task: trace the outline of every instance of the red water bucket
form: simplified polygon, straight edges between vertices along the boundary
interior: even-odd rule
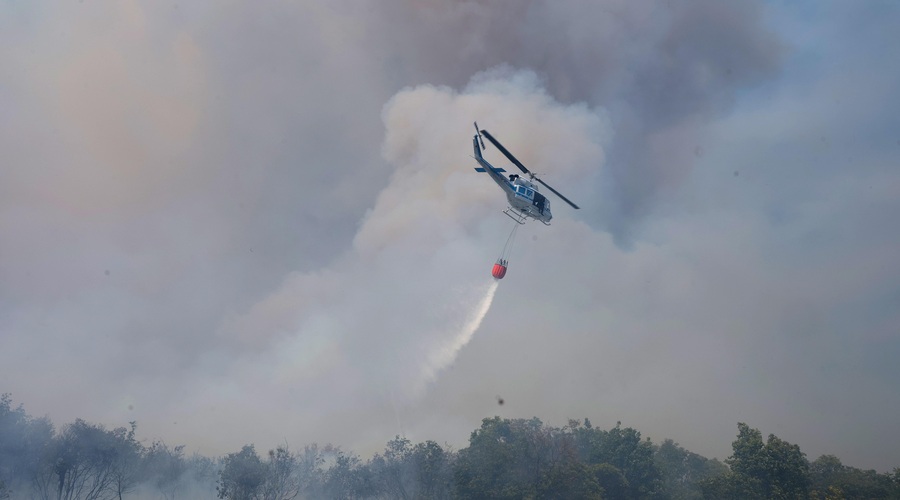
[[[507,263],[504,259],[499,259],[494,265],[492,269],[492,276],[496,279],[502,279],[505,275],[507,271]]]

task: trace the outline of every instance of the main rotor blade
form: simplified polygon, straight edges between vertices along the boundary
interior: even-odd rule
[[[491,143],[496,147],[514,164],[522,171],[526,174],[531,175],[531,172],[520,162],[502,145],[486,130],[480,130],[483,135],[488,138]]]
[[[538,178],[533,178],[538,182],[554,193],[554,194],[574,208],[579,210],[579,207],[572,202],[553,188],[540,179]]]

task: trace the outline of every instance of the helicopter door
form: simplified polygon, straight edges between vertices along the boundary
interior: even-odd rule
[[[541,194],[535,191],[534,194],[533,205],[537,207],[538,211],[542,214],[544,213],[544,209],[545,205],[546,197]]]

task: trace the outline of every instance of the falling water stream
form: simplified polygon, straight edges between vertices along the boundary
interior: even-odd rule
[[[499,284],[499,280],[492,280],[481,292],[481,299],[476,302],[460,327],[447,342],[441,345],[429,356],[428,361],[423,370],[423,379],[420,385],[424,388],[426,384],[436,379],[439,372],[452,364],[463,347],[469,343],[488,312],[490,308]]]

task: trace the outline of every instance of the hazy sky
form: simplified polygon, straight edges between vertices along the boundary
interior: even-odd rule
[[[726,458],[740,421],[799,445],[811,459],[830,452],[850,465],[884,470],[900,465],[900,123],[900,7],[895,1],[825,2],[443,1],[159,2],[85,0],[54,3],[3,2],[0,7],[0,391],[60,425],[78,417],[113,427],[137,419],[140,435],[208,454],[281,444],[333,443],[367,455],[398,434],[462,446],[484,416],[540,417],[554,426],[588,416],[596,426],[631,425],[656,441],[671,438],[698,454]],[[577,212],[553,197],[554,225],[529,224],[519,231],[506,278],[495,288],[489,273],[512,227],[502,194],[470,159],[473,120],[489,130],[533,170],[583,208]],[[490,146],[484,153],[496,166],[510,165]]]

